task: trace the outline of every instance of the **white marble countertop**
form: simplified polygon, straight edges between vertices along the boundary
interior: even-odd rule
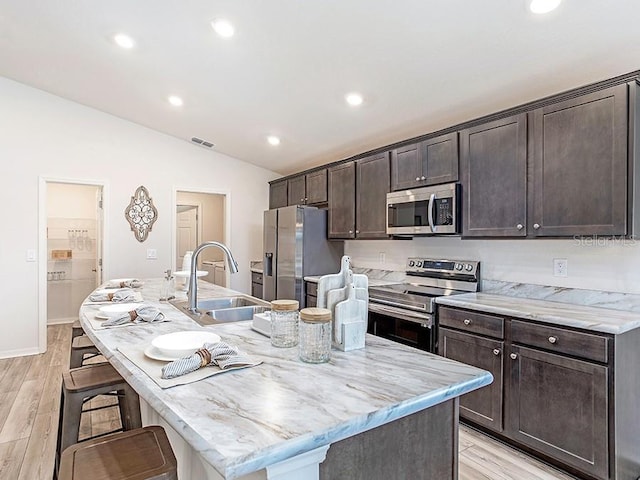
[[[365,349],[348,352],[333,351],[330,363],[315,365],[305,364],[298,359],[297,348],[283,349],[272,347],[268,338],[251,330],[249,321],[201,327],[170,304],[157,302],[160,280],[146,280],[142,292],[146,300],[157,305],[171,321],[155,324],[141,324],[109,329],[93,330],[87,319],[93,316],[98,306],[83,305],[80,310],[80,319],[88,335],[107,358],[146,402],[154,409],[209,463],[225,478],[230,479],[261,469],[268,465],[363,432],[491,383],[493,377],[488,372],[367,334]],[[118,351],[119,346],[147,345],[155,336],[175,331],[207,328],[219,334],[223,340],[264,361],[257,367],[229,372],[186,385],[163,389]],[[238,293],[199,280],[199,299]]]
[[[369,276],[368,283],[369,286],[380,286],[401,283],[398,281],[394,281],[381,279],[371,278]],[[302,280],[314,283],[318,283],[321,276],[306,276]]]
[[[470,293],[436,298],[436,304],[444,305],[497,314],[560,325],[613,334],[620,334],[640,327],[640,313],[551,301],[482,293]]]

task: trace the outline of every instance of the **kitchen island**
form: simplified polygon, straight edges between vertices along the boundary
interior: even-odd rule
[[[161,309],[170,322],[94,330],[90,322],[99,306],[83,304],[79,313],[85,332],[140,396],[143,424],[158,424],[165,427],[177,458],[181,480],[221,479],[268,480],[411,478],[436,478],[440,480],[457,478],[457,456],[458,396],[491,383],[493,377],[488,372],[367,334],[365,349],[348,352],[333,351],[330,363],[313,365],[298,361],[297,348],[283,349],[272,347],[268,338],[252,330],[248,321],[202,327],[170,304],[158,302],[160,280],[146,280],[141,291],[145,300]],[[194,383],[163,389],[117,349],[123,347],[148,345],[156,335],[185,330],[203,329],[215,332],[226,342],[264,362],[255,367],[223,373]],[[236,295],[234,291],[199,281],[198,295],[200,299]]]

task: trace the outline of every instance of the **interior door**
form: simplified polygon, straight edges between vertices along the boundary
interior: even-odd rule
[[[96,253],[95,258],[95,265],[93,270],[95,274],[95,285],[96,287],[102,283],[103,279],[103,224],[104,218],[102,186],[99,186],[96,191],[96,230],[95,249]]]
[[[191,205],[177,205],[176,237],[177,251],[176,269],[181,269],[182,267],[184,256],[187,251],[194,251],[198,244],[198,210],[197,206]]]

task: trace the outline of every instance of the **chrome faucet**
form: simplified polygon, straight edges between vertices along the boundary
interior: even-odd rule
[[[227,246],[219,242],[213,241],[209,241],[203,243],[196,248],[192,255],[190,272],[188,290],[188,311],[194,314],[198,313],[197,308],[197,262],[200,252],[210,247],[219,247],[224,253],[231,273],[238,273],[238,266],[231,252]]]

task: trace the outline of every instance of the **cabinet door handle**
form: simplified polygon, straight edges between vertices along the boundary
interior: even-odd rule
[[[558,337],[552,336],[551,335],[548,339],[548,340],[551,344],[555,344],[558,340]]]
[[[425,179],[426,181],[426,177],[425,176],[421,176],[421,178],[420,179],[424,181]]]
[[[350,229],[348,233],[350,234],[353,234],[353,231],[351,230]]]
[[[493,352],[494,355],[496,356],[500,355],[500,350],[498,349],[494,349]]]
[[[516,225],[517,230],[522,230],[524,228],[523,224],[520,224],[520,223]]]
[[[517,359],[517,355],[516,353],[512,353],[511,352],[510,357],[512,360],[516,360]]]
[[[533,228],[537,230],[538,229],[540,228],[540,224],[536,223],[534,223]]]
[[[415,181],[416,179],[416,181],[420,181],[420,177],[416,177]]]
[[[465,325],[469,325],[471,324],[471,320],[469,319],[464,319],[463,322]]]
[[[356,234],[359,234],[361,232],[358,230],[356,230]]]

